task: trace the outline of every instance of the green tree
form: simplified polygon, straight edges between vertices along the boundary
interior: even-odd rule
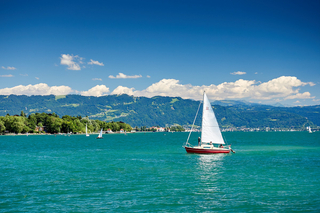
[[[52,116],[48,117],[47,120],[46,129],[48,133],[57,133],[59,132],[61,128],[62,120],[60,118]]]
[[[92,120],[92,122],[91,120],[92,126],[90,126],[90,130],[93,132],[96,132],[100,130],[100,126],[98,122],[96,120]]]
[[[179,126],[174,126],[170,128],[170,131],[181,132],[186,130],[182,127],[180,126]]]
[[[20,117],[21,116],[22,117],[26,117],[26,113],[25,115],[24,111],[21,111]]]
[[[23,132],[23,131],[25,128],[25,123],[24,125],[23,117],[19,117],[15,116],[14,117],[12,121],[11,127],[11,131],[15,133],[19,133]]]
[[[111,122],[110,125],[111,125],[111,129],[113,132],[120,131],[120,125],[119,127],[118,123],[114,122]]]
[[[27,119],[28,123],[27,126],[29,127],[31,131],[34,131],[37,125],[37,120],[35,114],[32,114],[28,116],[28,121]]]
[[[4,122],[0,117],[0,134],[1,134],[5,133],[6,129]]]

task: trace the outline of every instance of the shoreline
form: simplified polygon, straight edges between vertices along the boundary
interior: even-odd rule
[[[38,135],[86,135],[86,133],[69,134],[67,133],[58,133],[54,134],[48,133],[18,133],[19,134],[13,133],[6,133],[4,134],[0,134],[0,136],[29,136],[33,135],[31,136]],[[104,135],[106,135],[111,134],[109,135],[116,134],[121,134],[125,135],[125,134],[142,133],[152,133],[154,132],[146,131],[144,132],[129,132],[123,133],[125,132],[120,132],[104,133]],[[99,132],[95,133],[91,133],[88,135],[99,135]]]

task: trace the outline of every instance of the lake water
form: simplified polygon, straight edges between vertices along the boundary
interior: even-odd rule
[[[59,212],[210,212],[218,211],[231,212],[320,212],[320,132],[310,134],[306,132],[254,132],[250,133],[236,132],[232,133],[222,133],[237,154],[202,155],[187,154],[182,146],[186,140],[188,133],[144,133],[104,135],[104,139],[97,140],[95,134],[87,138],[83,135],[61,136],[0,136],[0,212],[24,212],[28,211]],[[197,144],[198,132],[191,135],[191,143]]]

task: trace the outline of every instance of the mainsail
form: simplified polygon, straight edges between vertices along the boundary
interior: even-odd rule
[[[212,144],[225,144],[225,143],[222,136],[214,113],[210,102],[206,94],[204,92],[203,99],[203,110],[202,121],[202,125],[201,142],[204,143],[208,143],[212,142]]]

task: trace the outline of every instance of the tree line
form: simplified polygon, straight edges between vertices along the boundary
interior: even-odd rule
[[[20,115],[11,116],[8,114],[5,116],[0,116],[0,134],[9,133],[36,133],[45,132],[53,134],[58,133],[84,133],[87,124],[88,133],[93,132],[97,132],[101,129],[106,130],[110,129],[114,132],[122,130],[129,132],[133,129],[130,125],[120,121],[118,122],[108,122],[97,120],[91,120],[87,117],[63,115],[60,119],[57,114],[53,113],[35,113],[31,114],[27,117],[22,110]]]

